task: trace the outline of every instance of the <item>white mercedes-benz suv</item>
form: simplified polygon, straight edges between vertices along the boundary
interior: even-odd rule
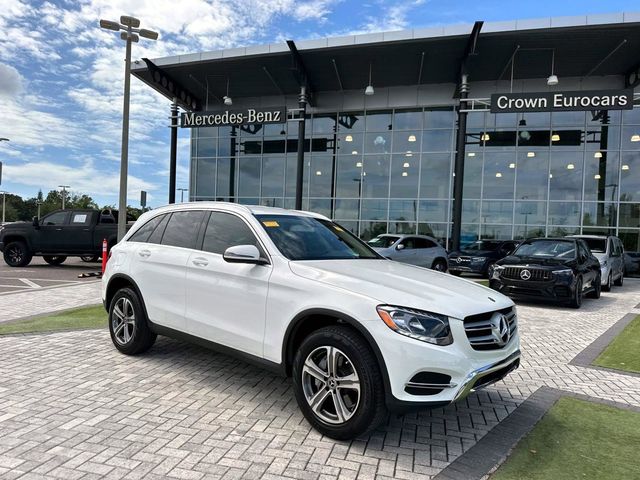
[[[296,398],[305,417],[320,433],[336,439],[352,438],[373,429],[386,418],[387,412],[413,408],[441,407],[465,397],[472,391],[498,381],[519,365],[520,357],[516,310],[511,299],[478,284],[442,273],[385,259],[352,234],[323,216],[307,212],[215,202],[201,202],[164,207],[145,213],[111,251],[102,283],[102,298],[109,315],[109,330],[116,349],[130,355],[146,352],[159,334],[184,339],[241,357],[292,377]]]

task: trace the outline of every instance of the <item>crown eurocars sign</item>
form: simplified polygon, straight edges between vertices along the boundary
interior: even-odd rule
[[[491,95],[491,113],[532,112],[561,111],[619,110],[633,109],[633,89],[625,89],[621,90],[581,91],[553,92],[525,93],[504,93]]]
[[[273,107],[271,108],[249,108],[242,110],[233,110],[202,112],[189,112],[181,114],[181,128],[187,128],[208,127],[231,126],[239,126],[249,124],[265,124],[286,123],[286,109],[283,107]]]

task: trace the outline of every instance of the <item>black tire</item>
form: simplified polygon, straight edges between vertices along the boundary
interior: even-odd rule
[[[589,298],[598,299],[600,298],[601,294],[602,287],[601,282],[601,277],[599,273],[593,283],[593,289],[589,292],[588,296]]]
[[[602,290],[606,292],[607,292],[611,291],[612,285],[612,276],[611,272],[610,272],[607,278],[607,282],[606,284],[602,286]]]
[[[85,255],[87,256],[82,256],[80,257],[83,262],[90,263],[94,263],[98,261],[100,257],[97,255],[89,256],[91,255]]]
[[[624,278],[624,271],[622,271],[619,278],[614,281],[614,285],[617,286],[623,286]]]
[[[3,256],[6,264],[11,267],[22,267],[26,266],[31,262],[33,255],[29,250],[25,242],[21,241],[16,241],[9,243],[4,249]]]
[[[45,255],[44,257],[43,255],[43,260],[50,265],[55,266],[62,265],[60,264],[64,263],[67,258],[67,256],[57,256]]]
[[[148,350],[154,343],[157,336],[149,327],[144,307],[141,300],[135,291],[129,288],[122,288],[116,292],[109,306],[109,315],[108,319],[110,335],[114,346],[121,352],[128,355],[134,355],[142,353]],[[133,318],[128,324],[124,319],[130,317],[131,309],[133,313]],[[116,307],[117,305],[120,312],[124,313],[123,319],[122,316],[117,314]],[[123,321],[126,325],[120,329],[118,328]],[[123,335],[122,339],[120,336],[121,332]]]
[[[293,364],[293,385],[298,404],[305,417],[312,426],[323,435],[339,440],[347,440],[367,433],[374,429],[388,417],[384,396],[383,379],[378,363],[368,343],[353,329],[342,326],[329,326],[318,330],[307,336],[297,350]],[[331,369],[327,368],[324,382],[317,380],[316,376],[309,375],[303,367],[308,358],[329,348],[344,356],[342,365],[339,365],[339,358],[337,354],[335,374],[331,376]],[[360,390],[359,397],[355,402],[347,393],[340,395],[339,382],[334,381],[330,388],[331,378],[345,378],[337,374],[340,368],[345,368],[355,373]],[[307,395],[323,393],[327,392],[317,406],[323,412],[330,411],[333,404],[337,419],[335,423],[330,423],[314,412],[307,399]],[[341,405],[347,407],[346,413],[351,416],[341,423],[334,399],[339,393],[342,400]],[[317,392],[309,391],[315,385]],[[329,357],[327,353],[326,366]]]
[[[495,261],[492,261],[488,263],[487,267],[483,270],[482,274],[483,276],[488,278],[489,274],[489,273],[494,265],[495,265]]]
[[[576,285],[573,297],[569,305],[573,308],[578,309],[581,307],[582,303],[582,287],[583,283],[581,278],[577,278]]]
[[[440,258],[436,258],[433,262],[431,269],[441,272],[446,272],[448,267],[447,263],[444,259]]]

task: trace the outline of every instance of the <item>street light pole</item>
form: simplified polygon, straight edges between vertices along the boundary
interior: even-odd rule
[[[70,186],[68,185],[60,185],[57,187],[62,188],[62,210],[66,209],[65,208],[66,194],[66,189],[70,188]]]
[[[5,201],[6,193],[4,190],[2,193],[3,197],[2,208],[2,223],[6,222],[5,221],[5,214],[6,208]]]
[[[181,203],[185,202],[184,201],[184,192],[189,190],[186,188],[178,188],[177,190],[181,192]]]
[[[140,24],[140,20],[129,16],[120,16],[120,23],[114,21],[104,20],[100,20],[100,27],[106,29],[116,31],[120,31],[120,38],[126,41],[125,64],[124,93],[123,110],[122,133],[119,197],[119,209],[117,235],[117,240],[120,241],[126,233],[127,215],[127,186],[128,164],[128,141],[129,121],[130,85],[131,43],[139,41],[139,37],[155,40],[158,38],[158,33],[153,31],[138,28]]]

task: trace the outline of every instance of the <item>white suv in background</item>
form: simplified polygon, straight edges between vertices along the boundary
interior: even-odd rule
[[[297,402],[308,421],[324,435],[345,440],[367,432],[384,420],[388,411],[416,407],[440,407],[465,397],[473,390],[498,381],[519,365],[520,354],[515,305],[510,299],[483,286],[441,273],[384,259],[351,233],[319,214],[271,208],[212,202],[202,202],[164,207],[144,213],[122,241],[113,248],[103,277],[102,298],[108,311],[111,337],[117,349],[126,354],[139,354],[151,348],[158,334],[185,339],[226,352],[234,352],[243,358],[292,377]]]

